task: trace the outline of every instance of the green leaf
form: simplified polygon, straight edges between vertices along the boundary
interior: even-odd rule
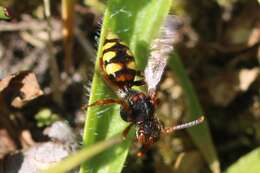
[[[169,62],[169,66],[175,73],[178,78],[178,80],[185,94],[189,111],[188,119],[193,120],[198,118],[203,115],[206,117],[208,116],[204,115],[204,114],[192,85],[185,70],[181,61],[177,53],[175,53],[173,57],[170,58]],[[215,148],[213,143],[211,137],[207,122],[206,123],[207,118],[205,118],[205,122],[195,128],[191,128],[187,129],[187,130],[195,144],[199,149],[207,162],[208,162],[209,166],[214,173],[219,173],[220,171],[220,167],[217,155],[216,154]]]
[[[6,20],[10,19],[10,16],[7,9],[3,7],[0,6],[0,19],[5,19]]]
[[[170,10],[171,0],[133,0],[129,1],[121,0],[111,0],[107,2],[108,7],[104,17],[99,47],[97,57],[101,56],[101,46],[107,31],[110,30],[119,35],[119,37],[129,45],[131,50],[135,55],[138,67],[143,70],[146,64],[149,53],[149,48],[151,40],[155,37],[159,30],[160,26]],[[84,131],[83,142],[85,148],[99,141],[105,140],[114,135],[119,134],[127,127],[127,123],[122,120],[120,116],[119,106],[104,106],[92,107],[88,109],[87,114],[86,123]],[[118,145],[89,161],[83,164],[81,168],[81,172],[112,172],[114,173],[121,172],[130,146],[133,140],[134,134],[134,130],[132,130],[127,139],[122,144]],[[111,91],[108,86],[104,84],[102,77],[99,72],[98,58],[95,66],[96,72],[93,79],[90,100],[90,104],[97,100],[110,97]]]
[[[79,166],[80,163],[91,158],[105,150],[109,149],[111,147],[116,144],[118,144],[122,142],[122,137],[120,136],[116,136],[114,137],[109,139],[105,141],[100,141],[102,142],[97,143],[86,148],[84,148],[71,155],[67,158],[63,160],[57,164],[53,166],[52,166],[46,170],[42,171],[42,173],[60,173],[67,172],[78,166]]]
[[[236,162],[228,168],[225,172],[226,173],[258,173],[260,170],[260,148],[258,148],[256,149],[242,157]]]

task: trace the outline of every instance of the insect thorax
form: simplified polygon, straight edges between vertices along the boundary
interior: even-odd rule
[[[130,108],[131,112],[128,111],[121,108],[121,117],[126,121],[135,122],[133,123],[143,122],[148,120],[154,117],[154,106],[152,103],[151,99],[142,92],[130,89],[129,89],[126,94],[127,94],[125,98],[123,98],[128,104]]]

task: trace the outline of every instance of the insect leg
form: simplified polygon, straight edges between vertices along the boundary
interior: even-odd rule
[[[204,116],[202,116],[197,119],[193,121],[186,123],[178,125],[175,126],[162,129],[162,133],[167,134],[174,132],[174,131],[183,129],[187,128],[200,124],[204,121]]]
[[[146,84],[144,80],[145,79],[141,79],[141,80],[134,81],[132,85],[133,86],[141,86]],[[143,72],[136,70],[136,76],[138,76],[142,78],[144,78],[144,76]]]
[[[142,77],[144,77],[144,73],[142,71],[136,70],[136,75]]]
[[[139,151],[136,153],[137,157],[141,158],[144,157],[144,156],[147,151],[149,147],[149,145],[142,145]]]
[[[145,85],[145,81],[143,80],[137,80],[139,81],[134,81],[133,84],[133,86],[141,86]]]
[[[129,132],[131,128],[134,124],[132,123],[130,124],[126,127],[122,133],[123,139],[126,139]]]
[[[129,106],[123,101],[118,99],[100,99],[102,100],[98,100],[93,103],[89,105],[84,106],[83,109],[88,107],[99,106],[111,104],[120,104],[124,109],[129,110]]]

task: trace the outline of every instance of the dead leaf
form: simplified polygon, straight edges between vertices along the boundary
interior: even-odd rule
[[[24,72],[18,72],[20,73],[10,75],[1,80],[0,81],[0,89],[1,95],[4,99],[7,105],[11,105],[16,108],[20,108],[30,101],[42,95],[43,95],[43,93],[37,81],[35,74],[31,72],[27,71],[22,71]]]
[[[239,82],[236,78],[237,74],[233,71],[227,71],[225,72],[220,74],[214,78],[209,82],[209,92],[211,96],[213,102],[218,105],[222,106],[226,106],[231,102],[232,102],[239,92],[238,86]]]
[[[250,86],[256,79],[260,73],[260,68],[254,68],[252,69],[243,69],[239,71],[239,76],[238,74],[239,80],[239,89],[242,91],[247,91]]]
[[[248,90],[252,83],[256,80],[260,73],[260,68],[254,68],[252,69],[242,69],[235,71],[227,71],[224,73],[219,74],[219,75],[210,81],[210,88],[209,92],[211,96],[214,103],[221,106],[226,106],[233,101],[236,96]]]

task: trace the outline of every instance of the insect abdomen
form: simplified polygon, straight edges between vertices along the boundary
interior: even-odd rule
[[[117,36],[111,33],[110,32],[104,42],[102,55],[103,67],[104,71],[111,81],[116,85],[122,88],[131,86],[134,81],[134,80],[136,73],[136,66],[134,58],[128,47],[125,43],[121,42]]]

